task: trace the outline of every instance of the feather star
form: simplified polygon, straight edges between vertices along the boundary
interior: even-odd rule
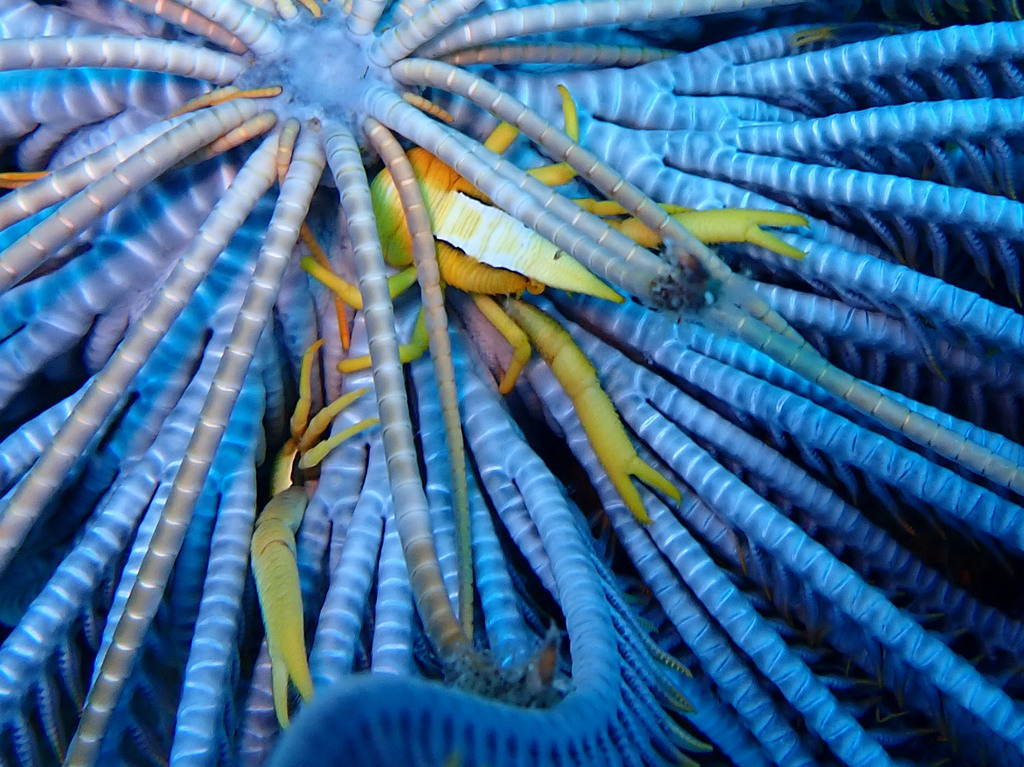
[[[0,765],[307,764],[425,765],[890,764],[1024,764],[1024,446],[1024,338],[1020,258],[1024,236],[1024,27],[1016,1],[582,0],[536,4],[508,0],[185,0],[0,1],[0,133],[5,147],[0,232]],[[621,305],[553,290],[531,301],[559,322],[596,369],[639,454],[683,493],[679,502],[636,483],[650,520],[642,525],[623,503],[551,367],[533,359],[510,397],[499,396],[492,373],[507,368],[510,351],[467,299],[419,275],[434,318],[431,353],[403,366],[398,353],[421,303],[419,295],[389,299],[367,176],[385,161],[398,186],[408,169],[401,142],[431,151],[500,207],[631,298]],[[267,500],[269,456],[285,441],[304,350],[326,339],[311,381],[315,406],[362,386],[375,391],[336,416],[334,432],[378,415],[382,425],[345,442],[324,459],[295,542],[314,694],[282,735],[275,715],[270,663],[248,560],[256,512]],[[802,260],[735,243],[710,251],[651,200],[701,210],[728,207],[802,212],[811,225],[777,234]],[[613,198],[667,243],[659,255],[641,248],[521,170],[554,160],[577,172],[565,195]],[[320,241],[332,271],[358,280],[362,302],[347,351],[337,339],[350,314],[298,266]],[[478,142],[502,119],[528,136],[502,158]],[[579,144],[559,128],[561,84],[579,104]],[[340,376],[342,358],[370,353],[372,370]],[[472,589],[460,569],[459,539],[471,540]],[[413,238],[433,238],[413,205],[405,211]]]

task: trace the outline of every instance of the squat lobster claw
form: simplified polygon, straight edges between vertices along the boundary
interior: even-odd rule
[[[523,301],[508,299],[505,303],[505,311],[525,333],[546,362],[573,404],[591,446],[625,504],[640,523],[651,522],[640,496],[630,479],[631,475],[669,496],[677,505],[681,500],[681,493],[667,478],[640,458],[624,428],[612,402],[601,386],[596,370],[565,329],[553,318],[541,310]]]
[[[291,483],[297,456],[299,469],[309,469],[318,465],[334,447],[359,432],[376,424],[377,418],[365,419],[320,442],[320,438],[338,413],[370,389],[362,389],[344,394],[310,419],[311,399],[311,372],[314,355],[324,343],[322,339],[312,344],[303,355],[300,372],[299,397],[291,419],[291,435],[275,461],[272,480],[273,496],[257,518],[251,542],[251,564],[258,594],[271,659],[273,692],[276,715],[281,726],[286,727],[289,721],[287,694],[289,681],[294,683],[304,701],[312,697],[313,687],[306,655],[303,611],[296,556],[295,536],[302,521],[308,500],[307,488]]]

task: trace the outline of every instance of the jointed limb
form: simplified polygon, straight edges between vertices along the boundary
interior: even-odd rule
[[[308,497],[304,487],[291,485],[296,456],[300,456],[299,469],[315,467],[336,446],[355,434],[377,423],[377,418],[365,419],[332,436],[329,440],[318,442],[337,414],[369,389],[362,389],[346,393],[309,419],[312,397],[311,375],[314,356],[324,343],[322,339],[312,344],[303,355],[300,366],[299,397],[291,419],[291,436],[284,445],[273,467],[271,483],[273,496],[257,519],[251,542],[251,564],[258,594],[272,665],[272,680],[276,715],[283,728],[289,723],[287,695],[289,681],[293,682],[304,700],[310,700],[313,690],[306,654],[303,611],[296,557],[295,535],[303,519]]]
[[[399,346],[399,353],[400,363],[405,364],[420,357],[428,348],[429,341],[423,309],[421,308],[417,315],[417,319],[409,342]],[[343,360],[338,364],[339,372],[348,373],[371,368],[371,359],[369,354],[355,357],[350,357]]]
[[[590,443],[616,489],[637,520],[645,524],[649,519],[640,496],[629,477],[634,476],[673,499],[677,503],[682,499],[679,491],[669,480],[639,457],[623,426],[611,401],[603,391],[594,368],[566,331],[552,318],[532,305],[509,298],[504,306],[511,317],[526,333],[534,347],[539,351],[571,400]]]
[[[711,210],[694,210],[663,203],[661,207],[703,243],[708,244],[727,242],[746,242],[797,260],[802,259],[806,254],[760,227],[766,226],[773,227],[806,227],[808,223],[806,218],[800,214],[756,209],[730,208]],[[646,248],[656,248],[662,244],[661,238],[651,229],[634,216],[620,221],[608,221],[609,225],[621,232],[638,244]],[[626,215],[627,211],[618,202],[584,198],[573,200],[587,212],[602,216],[615,216]]]
[[[513,389],[517,379],[531,355],[531,347],[527,335],[498,305],[494,300],[487,296],[474,295],[473,300],[477,308],[509,343],[513,351],[512,358],[504,375],[499,382],[499,392],[504,395],[509,394]]]
[[[358,310],[363,308],[363,303],[358,287],[342,279],[312,258],[307,257],[300,260],[301,266],[305,271],[323,284],[328,288],[345,303]],[[408,267],[388,278],[388,290],[392,300],[416,283],[415,267]]]

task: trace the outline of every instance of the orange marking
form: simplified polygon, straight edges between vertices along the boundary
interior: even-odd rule
[[[208,107],[215,106],[228,101],[240,98],[272,98],[281,94],[283,90],[281,86],[272,86],[242,90],[234,86],[227,86],[222,88],[217,88],[190,101],[171,113],[168,117],[174,117]]]
[[[13,171],[0,173],[0,188],[9,189],[16,189],[27,185],[35,181],[48,175],[50,171],[20,172]]]
[[[314,235],[305,222],[300,226],[300,236],[302,240],[310,250],[313,257],[321,267],[333,273],[325,253]],[[332,294],[336,310],[340,341],[343,349],[348,351],[350,343],[350,334],[347,315],[344,302],[336,294]]]
[[[414,93],[406,92],[401,95],[406,102],[426,113],[445,122],[450,123],[454,123],[454,117],[445,110],[424,97]]]

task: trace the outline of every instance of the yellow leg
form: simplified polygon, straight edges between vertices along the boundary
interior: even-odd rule
[[[622,205],[614,201],[606,200],[599,200],[591,198],[577,198],[572,201],[588,212],[601,216],[626,216],[629,212]],[[672,214],[685,212],[692,210],[681,206],[664,203],[659,204],[667,213]]]
[[[761,226],[779,227],[808,225],[804,216],[787,212],[732,208],[702,211],[680,209],[676,206],[662,206],[678,221],[701,241],[710,244],[725,242],[746,242],[798,260],[803,258],[805,254],[776,236],[761,229]],[[637,219],[632,217],[621,221],[608,222],[610,226],[618,230],[643,247],[654,248],[661,246],[661,238]]]
[[[287,696],[289,681],[293,682],[304,700],[312,698],[313,688],[305,648],[303,612],[295,550],[295,535],[304,514],[307,498],[303,488],[291,487],[273,497],[257,519],[251,543],[251,561],[271,658],[273,694],[277,718],[283,728],[289,722]]]
[[[778,227],[794,226],[805,227],[809,224],[803,215],[785,212],[734,208],[700,211],[663,203],[661,207],[683,225],[700,240],[707,244],[726,242],[747,242],[795,259],[802,259],[805,254],[777,237],[762,230],[761,226]],[[660,238],[649,228],[633,216],[619,221],[608,221],[609,225],[621,232],[644,248],[657,248],[662,244]],[[573,201],[586,211],[599,216],[621,216],[629,213],[620,204],[611,201],[582,198]]]
[[[664,493],[677,503],[682,499],[678,489],[663,475],[639,457],[620,420],[613,404],[601,386],[593,366],[564,329],[547,314],[527,303],[512,299],[506,301],[506,309],[514,321],[525,331],[534,347],[539,351],[571,400],[590,443],[616,489],[636,519],[644,524],[650,521],[638,491],[631,482],[631,476]]]
[[[503,121],[490,133],[483,143],[485,148],[497,154],[501,154],[505,152],[519,134],[519,129],[508,123]]]
[[[324,344],[324,339],[318,339],[305,350],[300,363],[300,372],[298,390],[298,399],[290,421],[290,431],[293,439],[297,442],[301,440],[307,429],[311,404],[311,378],[313,359],[316,353]]]
[[[722,242],[746,242],[797,260],[804,258],[805,254],[774,235],[761,229],[762,226],[777,227],[797,226],[806,228],[809,224],[804,216],[793,213],[752,209],[722,209],[706,211],[690,211],[673,216],[700,240],[710,244]]]
[[[305,452],[299,463],[299,468],[306,469],[315,467],[336,447],[358,433],[379,424],[379,418],[374,417],[362,420],[350,426],[326,440],[316,445]],[[369,390],[364,389],[354,393],[358,396]]]
[[[326,254],[308,225],[304,222],[300,228],[300,237],[309,249],[315,262],[326,272],[332,274]],[[336,293],[334,299],[335,309],[339,332],[339,338],[342,348],[347,351],[350,343],[350,337],[347,314],[345,308],[345,304]]]
[[[421,308],[418,314],[410,342],[399,347],[400,361],[404,364],[420,357],[428,349],[429,339],[423,309]],[[348,373],[368,369],[371,365],[370,355],[362,355],[342,360],[338,365],[339,372]]]
[[[342,279],[318,263],[312,258],[307,257],[300,260],[300,265],[305,271],[323,284],[345,303],[358,310],[363,308],[361,295],[357,286]],[[392,299],[399,295],[416,282],[415,267],[409,267],[389,277],[388,282],[389,291]]]
[[[343,394],[321,410],[312,418],[306,431],[299,440],[298,447],[299,452],[305,454],[312,449],[320,438],[330,425],[336,415],[369,391],[369,386]],[[302,467],[306,468],[314,464],[309,464]]]
[[[509,394],[513,389],[518,377],[531,355],[531,349],[528,337],[524,332],[494,300],[487,296],[477,295],[471,295],[476,306],[512,347],[512,358],[507,370],[499,382],[499,392],[504,395]]]
[[[575,170],[565,162],[534,168],[526,172],[548,186],[556,187],[567,183],[577,176]],[[568,89],[561,85],[557,85],[561,98],[565,133],[575,142],[579,142],[579,128],[577,107]]]
[[[564,162],[539,167],[526,171],[546,185],[554,187],[567,183],[575,177],[576,173],[569,164]],[[562,85],[557,85],[561,97],[565,132],[573,141],[578,142],[579,134],[578,111],[575,103],[567,88]],[[492,132],[484,142],[484,147],[497,154],[503,154],[519,134],[518,129],[506,122],[502,122]]]

